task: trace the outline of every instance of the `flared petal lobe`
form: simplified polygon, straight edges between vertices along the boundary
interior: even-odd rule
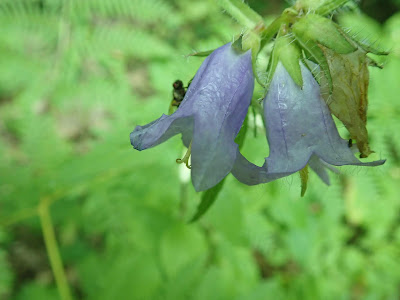
[[[169,116],[163,114],[160,118],[146,125],[142,126],[138,125],[130,135],[131,145],[136,149],[140,151],[153,147],[167,140],[171,137],[181,132],[184,139],[190,142],[192,137],[193,125],[193,117],[189,115],[185,116],[180,116],[176,114]]]
[[[242,125],[251,101],[254,85],[251,58],[251,52],[241,53],[236,52],[229,43],[217,49],[209,56],[205,60],[196,74],[182,102],[176,112],[169,116],[164,115],[156,121],[144,126],[137,126],[131,134],[131,143],[135,149],[141,150],[156,146],[176,134],[182,133],[183,142],[187,146],[192,142],[191,158],[192,172],[192,181],[196,190],[200,191],[208,189],[220,182],[231,170],[236,159],[238,146],[234,141]]]

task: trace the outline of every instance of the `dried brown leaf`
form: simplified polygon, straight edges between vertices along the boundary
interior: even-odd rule
[[[331,73],[333,84],[332,94],[330,96],[327,84],[324,77],[321,77],[322,94],[331,111],[345,126],[349,132],[352,139],[357,140],[357,146],[361,154],[360,157],[367,157],[371,152],[368,142],[368,134],[366,126],[367,120],[366,116],[368,104],[368,86],[369,82],[368,59],[365,52],[359,49],[352,53],[346,54],[338,54],[322,45],[322,49],[327,59]]]

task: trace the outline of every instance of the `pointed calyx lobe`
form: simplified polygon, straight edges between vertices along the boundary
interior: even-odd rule
[[[192,141],[191,154],[191,172],[193,185],[197,191],[205,190],[214,186],[224,178],[231,170],[235,162],[238,151],[238,146],[234,141],[241,127],[250,104],[254,86],[251,57],[251,52],[241,53],[233,49],[230,43],[217,49],[206,58],[197,72],[186,93],[185,97],[176,112],[169,116],[165,115],[154,121],[144,126],[137,126],[130,136],[131,143],[135,149],[142,150],[153,147],[165,141],[176,134],[181,133],[183,142],[187,148]]]
[[[329,183],[329,179],[324,168],[330,168],[330,166],[353,165],[376,166],[384,163],[384,160],[364,163],[355,158],[352,151],[348,146],[348,141],[340,137],[327,105],[321,96],[320,87],[309,70],[300,62],[303,81],[303,88],[297,85],[280,62],[277,66],[267,95],[264,100],[264,114],[266,122],[267,137],[269,144],[269,154],[263,167],[258,167],[250,163],[242,155],[232,172],[237,179],[247,184],[256,184],[270,181],[296,172],[302,169],[308,164],[321,178],[324,182]]]

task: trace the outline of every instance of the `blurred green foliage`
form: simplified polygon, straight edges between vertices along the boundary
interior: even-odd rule
[[[167,112],[171,96],[172,83],[178,78],[188,83],[203,59],[184,57],[194,50],[213,49],[232,39],[241,29],[210,0],[109,0],[62,1],[58,0],[1,0],[0,5],[0,299],[57,299],[59,295],[43,237],[45,224],[38,214],[39,204],[49,209],[58,244],[59,251],[73,299],[396,299],[400,296],[400,208],[399,195],[400,173],[400,101],[400,14],[395,14],[382,25],[362,14],[344,14],[338,19],[342,25],[392,50],[383,70],[371,69],[370,101],[368,126],[372,147],[376,152],[370,159],[387,158],[386,165],[378,168],[342,167],[340,175],[331,174],[332,185],[327,187],[312,173],[306,197],[300,198],[300,181],[297,174],[262,186],[246,187],[229,175],[216,202],[205,216],[196,223],[188,224],[200,201],[187,179],[187,171],[174,163],[183,150],[178,136],[151,150],[140,152],[132,150],[128,135],[137,124],[145,124]],[[261,164],[268,151],[263,128],[250,120],[243,153],[254,162]],[[344,138],[347,132],[339,125]],[[254,97],[262,95],[258,89]]]

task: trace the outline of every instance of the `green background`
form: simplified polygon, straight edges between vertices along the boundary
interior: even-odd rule
[[[194,224],[186,223],[195,212],[201,196],[192,187],[185,167],[174,163],[185,151],[178,136],[155,148],[141,152],[133,150],[129,141],[129,134],[137,124],[143,125],[167,113],[174,81],[179,78],[187,84],[201,63],[202,58],[186,57],[190,52],[213,49],[231,40],[242,29],[211,0],[108,0],[63,1],[59,0],[2,1],[0,5],[0,299],[60,299],[48,255],[49,251],[57,263],[62,261],[65,271],[55,271],[62,280],[64,274],[73,298],[82,299],[398,299],[400,295],[400,100],[400,14],[386,11],[388,7],[399,7],[398,1],[361,4],[370,17],[360,11],[344,11],[337,19],[341,25],[391,51],[388,57],[380,60],[386,65],[383,70],[371,69],[368,124],[372,149],[376,151],[369,159],[387,158],[386,165],[377,168],[341,167],[341,175],[331,174],[332,185],[328,188],[312,172],[306,197],[300,199],[300,180],[298,174],[264,185],[250,187],[240,184],[230,174],[217,200],[204,217]],[[243,152],[253,162],[261,165],[268,151],[264,128],[258,123],[250,121]],[[267,23],[280,13],[287,2],[249,1],[250,5],[265,17]],[[43,236],[51,240],[53,228],[59,251],[51,243],[47,252]],[[260,68],[264,67],[270,47],[260,56]],[[344,138],[347,134],[342,124],[337,124]],[[262,90],[256,87],[255,98],[260,97]]]

